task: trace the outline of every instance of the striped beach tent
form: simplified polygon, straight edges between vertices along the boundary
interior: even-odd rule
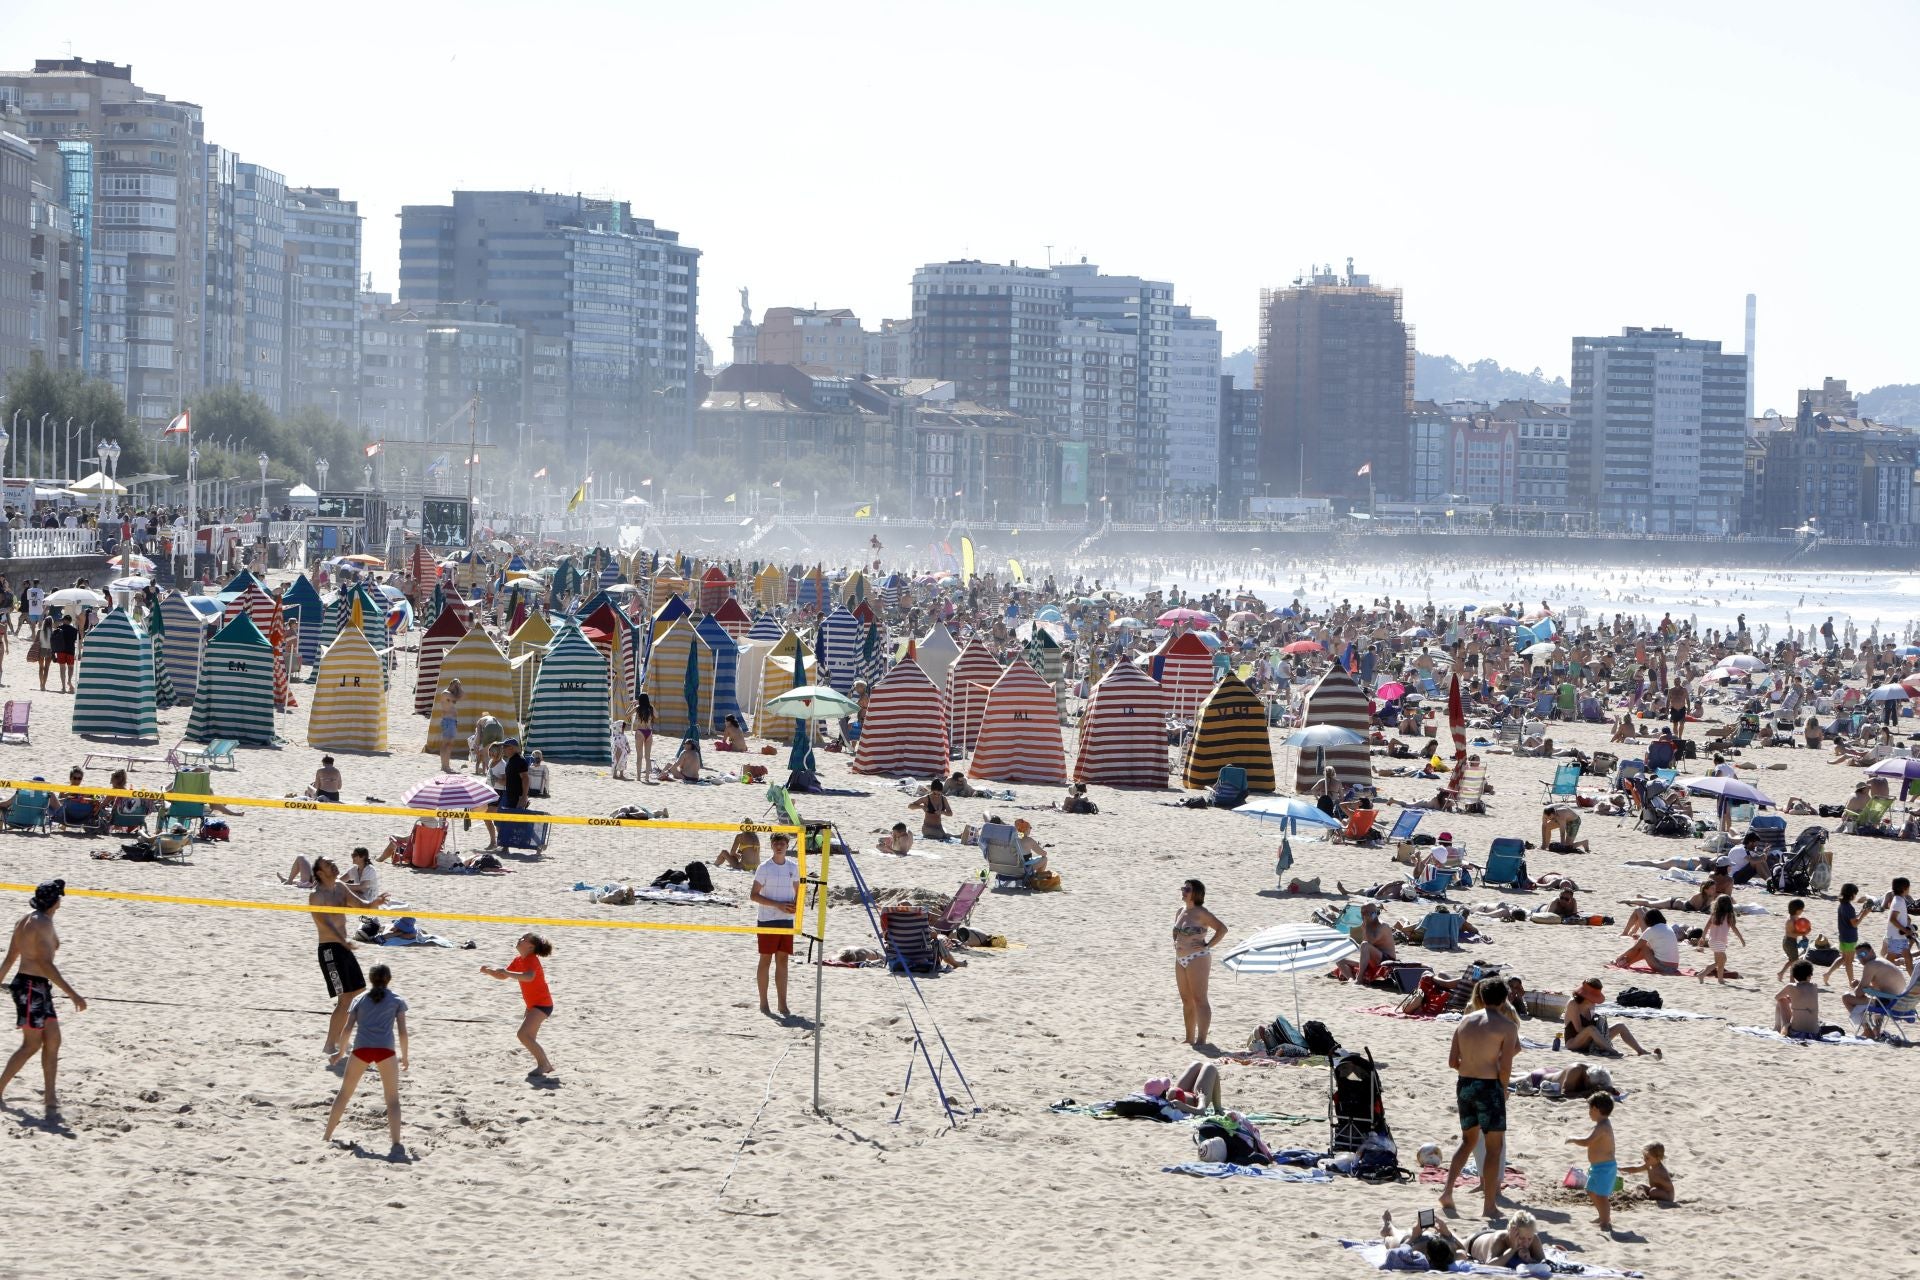
[[[1066,764],[1052,691],[1029,664],[1017,661],[1009,663],[989,693],[969,769],[969,777],[999,781],[1038,784],[1062,782],[1067,777]]]
[[[677,739],[696,729],[703,733],[712,720],[714,677],[712,654],[686,619],[672,623],[655,639],[646,668],[646,691],[654,707],[656,736],[661,739]],[[689,724],[685,682],[689,660],[698,664],[698,681],[694,720]]]
[[[880,594],[884,607],[890,610],[899,607],[905,595],[908,584],[905,575],[897,571],[888,575],[881,581]]]
[[[976,635],[959,654],[948,669],[945,691],[949,713],[949,733],[952,750],[957,756],[965,756],[974,749],[989,692],[1002,673],[1000,663]]]
[[[264,635],[271,623],[276,605],[272,597],[256,583],[244,588],[227,601],[223,614],[222,622],[228,622],[243,613],[250,617]]]
[[[386,626],[387,603],[382,594],[365,584],[357,584],[337,597],[329,637],[329,641],[354,619],[353,606],[358,603],[359,628],[371,647],[382,653],[388,646]]]
[[[1210,788],[1215,784],[1221,767],[1238,766],[1245,770],[1250,791],[1271,792],[1275,789],[1275,774],[1264,704],[1238,676],[1228,673],[1198,707],[1184,765],[1183,780],[1188,788]]]
[[[888,669],[890,654],[885,628],[875,623],[863,627],[861,652],[857,669],[857,678],[866,682],[870,690],[883,677]]]
[[[165,630],[160,652],[178,703],[191,704],[195,700],[206,635],[206,623],[176,590],[162,598],[159,608]]]
[[[455,612],[444,610],[422,634],[419,644],[414,701],[414,714],[429,715],[437,689],[439,670],[444,654],[468,632]]]
[[[690,591],[690,585],[687,579],[670,570],[656,574],[652,582],[650,596],[656,609],[671,597],[677,595],[683,596]]]
[[[220,739],[232,739],[244,746],[274,746],[274,663],[271,645],[249,616],[242,614],[227,622],[205,647],[194,707],[185,736],[192,741],[207,743]]]
[[[946,710],[941,692],[915,662],[906,659],[898,663],[871,689],[852,768],[856,772],[897,776],[942,777],[949,765]]]
[[[132,620],[126,609],[116,608],[107,613],[86,635],[80,649],[74,681],[73,731],[80,736],[147,741],[158,737],[152,638]]]
[[[307,743],[313,749],[385,753],[389,748],[385,698],[385,672],[382,657],[367,641],[363,631],[348,626],[325,648],[316,667],[312,705],[307,728]]]
[[[811,682],[812,655],[804,641],[795,632],[785,632],[766,652],[762,662],[762,675],[759,693],[754,703],[754,734],[779,743],[791,739],[794,733],[794,719],[765,710],[767,702],[783,693]]]
[[[548,762],[596,765],[611,764],[609,705],[611,688],[609,666],[604,656],[577,625],[563,622],[533,681],[525,745],[528,750],[539,749]]]
[[[818,566],[806,572],[799,578],[797,595],[795,601],[801,608],[816,608],[824,610],[829,604],[829,594],[828,585],[822,568]]]
[[[264,590],[264,585],[250,570],[242,568],[221,588],[219,594],[224,597],[236,596],[251,587],[258,587]]]
[[[772,612],[763,612],[756,618],[747,634],[749,639],[771,642],[777,641],[786,633],[786,629]]]
[[[1214,682],[1212,651],[1192,631],[1169,637],[1151,656],[1151,675],[1168,691],[1168,711],[1177,719],[1190,720],[1200,704],[1212,690]]]
[[[736,642],[739,650],[735,666],[736,673],[735,696],[742,713],[742,723],[749,736],[757,733],[756,712],[762,703],[761,693],[766,672],[765,659],[772,646],[772,642],[745,639]]]
[[[301,574],[287,587],[282,596],[283,611],[299,625],[299,650],[301,667],[310,667],[317,663],[326,638],[325,607],[317,588],[305,574]]]
[[[880,615],[874,609],[871,601],[863,599],[851,606],[851,611],[856,619],[864,625],[871,625],[877,623]]]
[[[1324,753],[1325,767],[1332,767],[1341,785],[1370,784],[1372,780],[1370,755],[1365,739],[1371,728],[1371,703],[1356,680],[1340,667],[1329,668],[1309,690],[1302,705],[1302,724],[1307,725],[1333,725],[1348,729],[1362,736],[1363,741],[1349,746],[1327,748]],[[1295,790],[1302,793],[1308,792],[1317,780],[1321,751],[1314,750],[1297,752]]]
[[[945,625],[936,622],[933,628],[916,643],[916,660],[939,688],[946,689],[949,669],[958,657],[960,649]]]
[[[718,566],[707,568],[701,577],[699,590],[700,600],[700,611],[704,614],[715,613],[720,607],[721,603],[730,597],[733,589],[737,584]]]
[[[1036,625],[1025,647],[1027,661],[1033,666],[1054,692],[1058,722],[1065,724],[1064,656],[1061,644],[1050,631]]]
[[[711,733],[723,733],[725,718],[730,715],[740,719],[744,730],[746,722],[737,696],[739,646],[711,613],[699,622],[696,633],[712,652],[713,688],[711,717],[708,722]]]
[[[407,556],[404,571],[413,588],[411,597],[417,603],[423,600],[438,580],[439,570],[438,563],[424,542],[414,542]]]
[[[754,592],[759,605],[764,611],[783,606],[787,601],[787,577],[777,566],[769,564],[760,570],[754,579]]]
[[[1081,721],[1072,777],[1078,782],[1119,787],[1163,789],[1168,785],[1169,768],[1165,722],[1168,697],[1165,687],[1131,664],[1120,663],[1094,687]]]
[[[818,649],[828,685],[844,695],[850,692],[854,681],[860,677],[863,630],[858,620],[843,605],[833,609],[823,621]]]
[[[736,597],[728,596],[713,613],[714,620],[737,642],[746,637],[753,627],[753,620]]]
[[[870,586],[864,572],[856,568],[848,573],[847,577],[839,584],[839,599],[850,609],[866,601]]]
[[[518,735],[517,699],[510,662],[481,627],[474,627],[443,654],[438,668],[436,692],[454,678],[462,683],[462,697],[455,707],[456,729],[453,756],[465,757],[468,741],[481,714],[491,714],[499,720],[509,737]],[[440,717],[429,715],[429,731],[422,753],[438,755],[440,748]]]
[[[556,632],[543,613],[529,612],[524,620],[508,636],[507,653],[510,659],[535,650],[542,650],[554,641]]]
[[[164,710],[179,704],[180,700],[175,692],[164,656],[165,626],[164,614],[157,608],[149,611],[146,620],[146,628],[150,641],[149,650],[152,663],[156,710]]]
[[[608,661],[611,685],[612,715],[624,719],[632,714],[636,695],[644,686],[646,638],[640,627],[609,601],[581,620],[584,627],[593,629],[606,637],[605,641],[594,641]]]
[[[655,609],[650,619],[651,634],[656,638],[674,623],[682,619],[689,619],[692,626],[693,611],[684,598],[678,594],[670,594]]]

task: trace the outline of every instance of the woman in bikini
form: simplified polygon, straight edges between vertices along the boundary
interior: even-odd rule
[[[949,839],[943,825],[943,817],[952,815],[953,810],[945,795],[943,779],[936,778],[931,781],[928,794],[911,801],[908,808],[922,810],[922,838],[943,841]]]
[[[440,759],[442,772],[453,773],[452,754],[459,744],[457,733],[457,707],[463,693],[460,681],[456,678],[450,680],[437,696],[432,714],[437,722],[440,738]]]
[[[1208,997],[1211,951],[1227,934],[1227,926],[1204,906],[1206,890],[1201,880],[1189,879],[1181,887],[1183,904],[1172,925],[1176,967],[1176,984],[1182,1001],[1186,1043],[1197,1048],[1206,1044],[1211,1018],[1211,1009]]]
[[[652,744],[655,714],[649,695],[642,693],[637,696],[633,720],[639,758],[637,776],[641,782],[650,783],[655,781],[652,772]]]

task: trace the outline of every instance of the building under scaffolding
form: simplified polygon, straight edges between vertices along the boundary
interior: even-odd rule
[[[1367,276],[1354,274],[1350,258],[1343,276],[1330,267],[1317,267],[1286,288],[1261,290],[1259,361],[1255,377],[1264,402],[1258,473],[1262,493],[1360,499],[1405,497],[1410,495],[1409,418],[1413,405],[1414,334],[1403,318],[1401,291],[1373,285]]]

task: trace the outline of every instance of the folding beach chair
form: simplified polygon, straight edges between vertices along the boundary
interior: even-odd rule
[[[191,834],[198,826],[203,826],[210,807],[207,803],[199,801],[169,801],[161,825],[161,830],[176,829],[182,834]],[[207,795],[212,795],[210,776],[203,770],[187,769],[177,772],[168,788],[168,792]]]
[[[507,821],[495,823],[499,848],[543,853],[548,844],[551,824],[535,822]],[[544,811],[527,809],[511,811],[523,814],[543,814]]]
[[[210,770],[217,765],[229,770],[237,769],[236,751],[238,744],[236,740],[221,739],[213,741],[203,748],[183,748],[180,755],[187,765],[197,769]]]
[[[1219,769],[1211,796],[1211,804],[1217,808],[1236,808],[1247,800],[1248,793],[1247,774],[1242,766],[1228,765]]]
[[[880,920],[889,970],[931,974],[938,971],[938,953],[930,918],[924,908],[901,905],[882,909]]]
[[[5,829],[36,830],[42,834],[49,834],[49,812],[53,794],[47,791],[20,789],[15,794],[4,815]]]
[[[1893,803],[1892,797],[1874,797],[1869,799],[1851,819],[1843,819],[1841,826],[1842,832],[1863,833],[1877,833],[1881,831],[1883,822]]]
[[[1874,1036],[1884,1035],[1888,1029],[1886,1024],[1891,1021],[1893,1034],[1904,1044],[1911,1044],[1901,1026],[1920,1022],[1920,979],[1914,979],[1903,994],[1895,996],[1889,993],[1868,991],[1869,1002],[1863,1028],[1871,1021]]]
[[[930,922],[935,933],[950,934],[967,922],[985,889],[985,883],[977,879],[962,881],[945,910]]]
[[[1015,830],[1009,823],[984,823],[979,831],[978,842],[989,870],[1001,886],[1013,884],[1024,885],[1038,864],[1037,859],[1029,859],[1020,851]]]
[[[1424,948],[1428,950],[1459,950],[1464,916],[1446,911],[1436,911],[1427,915],[1422,922]]]
[[[1373,833],[1379,814],[1378,809],[1353,809],[1344,828],[1336,832],[1334,838],[1336,842],[1362,842],[1373,838]]]
[[[1458,791],[1451,796],[1452,806],[1455,811],[1465,813],[1486,812],[1484,797],[1487,780],[1485,766],[1470,764],[1464,770]]]
[[[32,706],[31,700],[17,699],[8,699],[0,713],[0,742],[15,740],[24,743],[31,742],[29,729]]]
[[[1427,810],[1418,807],[1402,809],[1386,838],[1387,843],[1396,844],[1411,838]]]
[[[1439,869],[1429,873],[1426,879],[1416,882],[1415,886],[1416,892],[1423,896],[1436,897],[1443,897],[1452,886],[1455,879],[1455,872],[1451,869]]]
[[[1489,846],[1485,868],[1480,877],[1483,883],[1489,885],[1514,886],[1519,884],[1525,870],[1524,856],[1525,844],[1521,838],[1496,838]]]
[[[1579,763],[1571,763],[1556,767],[1551,783],[1547,784],[1549,797],[1571,797],[1576,795],[1581,771]]]
[[[1784,852],[1787,846],[1785,817],[1777,815],[1759,815],[1752,817],[1748,832],[1757,836],[1759,851],[1771,854]]]

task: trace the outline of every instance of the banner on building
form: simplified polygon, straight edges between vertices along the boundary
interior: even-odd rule
[[[466,498],[426,498],[421,501],[422,537],[429,546],[466,548],[470,541],[470,508]]]
[[[1070,441],[1059,444],[1059,503],[1066,506],[1085,505],[1088,497],[1087,481],[1089,448],[1085,442]]]

